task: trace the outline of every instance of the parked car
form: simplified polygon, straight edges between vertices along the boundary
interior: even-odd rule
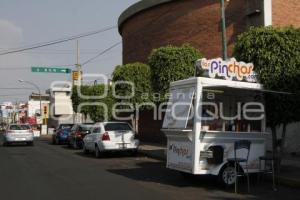
[[[8,145],[12,143],[25,143],[32,146],[34,143],[34,137],[33,132],[30,126],[31,125],[23,124],[12,124],[8,125],[3,135],[4,140],[3,143],[4,146]]]
[[[96,157],[100,157],[103,152],[108,151],[130,151],[135,154],[136,154],[139,142],[135,137],[135,133],[132,128],[128,123],[122,122],[104,122],[100,123],[96,123],[93,127],[91,133],[87,135],[83,140],[83,149],[84,153],[94,152]]]
[[[76,124],[72,127],[71,132],[68,138],[68,142],[69,146],[75,148],[73,149],[82,148],[83,138],[87,135],[91,133],[91,128],[92,128],[94,124]]]
[[[52,136],[52,143],[54,144],[58,144],[58,145],[63,143],[67,143],[68,141],[68,137],[71,131],[71,129],[73,125],[74,124],[60,124],[56,130],[54,130],[54,132]]]
[[[5,126],[4,125],[0,125],[0,133],[4,132],[5,130]]]

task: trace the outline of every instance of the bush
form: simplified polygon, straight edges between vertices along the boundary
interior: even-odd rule
[[[300,120],[300,95],[299,97],[300,84],[300,29],[291,27],[280,28],[266,27],[260,27],[258,28],[252,28],[248,31],[240,35],[234,49],[234,54],[237,59],[247,62],[252,62],[255,66],[254,70],[258,73],[260,82],[268,89],[269,89],[294,93],[293,95],[267,94],[266,97],[266,109],[268,124],[272,127],[273,141],[273,146],[275,151],[277,141],[276,126],[282,124],[283,126],[282,138],[285,138],[286,124]],[[284,143],[283,141],[280,147],[283,147]]]
[[[152,79],[151,77],[153,89],[155,93],[159,93],[161,97],[161,101],[166,101],[166,93],[168,93],[170,83],[179,80],[188,78],[194,76],[195,72],[195,61],[202,58],[202,54],[196,49],[188,44],[185,44],[179,47],[170,45],[153,50],[149,58],[149,65],[151,69],[152,73]]]
[[[148,65],[141,63],[131,63],[133,64],[129,64],[117,66],[113,73],[113,82],[120,81],[126,81],[130,82],[134,84],[134,95],[131,99],[121,100],[126,102],[135,104],[136,103],[151,102],[152,87],[151,84],[151,73],[150,68]],[[133,88],[130,85],[126,84],[117,84],[116,87],[116,94],[120,96],[131,96]]]
[[[112,118],[112,107],[115,101],[112,94],[112,90],[111,87],[103,84],[92,86],[84,85],[80,87],[81,93],[82,94],[88,96],[100,96],[104,94],[105,87],[108,87],[108,92],[107,96],[101,99],[91,99],[87,98],[87,99],[80,97],[78,93],[77,87],[73,87],[72,99],[73,107],[74,112],[79,112],[79,108],[80,104],[85,103],[89,104],[91,105],[83,106],[80,113],[84,114],[85,116],[89,115],[93,121],[97,122],[107,120],[111,120]],[[105,110],[102,105],[92,105],[95,103],[101,103],[106,105],[107,107],[107,113]]]

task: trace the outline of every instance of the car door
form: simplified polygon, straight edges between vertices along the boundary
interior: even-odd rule
[[[97,125],[91,129],[91,133],[85,136],[84,141],[87,149],[92,150],[94,150],[94,146],[95,142],[94,143],[95,134],[97,133],[98,129],[97,130],[98,126]]]
[[[84,142],[85,148],[89,150],[91,150],[91,145],[92,137],[94,129],[93,127],[91,130],[91,133],[85,136],[83,140]]]

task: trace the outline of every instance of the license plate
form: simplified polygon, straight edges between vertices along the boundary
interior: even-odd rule
[[[16,141],[25,141],[27,139],[25,138],[16,138]]]
[[[125,143],[121,143],[118,145],[120,146],[118,147],[123,149],[127,147],[127,144]]]

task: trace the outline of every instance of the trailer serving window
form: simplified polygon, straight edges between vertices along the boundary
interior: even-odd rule
[[[263,96],[261,92],[250,90],[240,89],[225,87],[217,87],[209,88],[210,87],[203,89],[202,99],[201,122],[203,131],[216,131],[247,132],[264,132],[264,126],[265,114]]]
[[[168,129],[192,129],[194,114],[193,106],[192,106],[195,94],[195,87],[185,87],[183,88],[177,88],[171,89],[170,94],[170,96],[167,108],[166,115],[164,119],[163,126],[163,128]]]

